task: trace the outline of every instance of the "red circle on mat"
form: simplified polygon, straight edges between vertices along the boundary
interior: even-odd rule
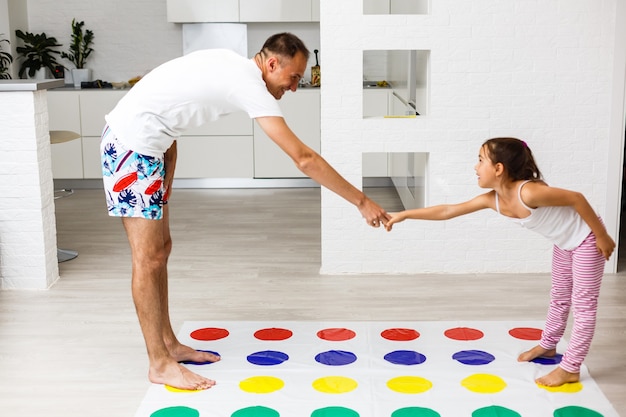
[[[228,330],[221,328],[201,328],[203,329],[198,329],[194,331],[190,335],[192,339],[204,341],[209,341],[221,339],[227,337],[229,334]]]
[[[519,328],[514,328],[509,331],[509,333],[512,337],[523,340],[540,340],[542,335],[542,330],[535,328],[527,328],[521,327]]]
[[[353,338],[357,335],[354,331],[344,328],[327,328],[329,329],[324,329],[317,332],[317,336],[321,339],[331,341],[343,341],[348,340]]]
[[[445,336],[451,339],[456,340],[465,341],[476,340],[481,339],[485,334],[481,331],[476,329],[464,327],[460,327],[454,328],[449,329],[444,332]]]
[[[395,341],[410,341],[419,338],[420,333],[413,329],[403,328],[391,328],[383,331],[381,334],[382,337],[388,340]]]
[[[260,340],[269,341],[280,341],[288,339],[294,334],[291,330],[280,328],[267,328],[265,329],[260,329],[254,333],[254,337]]]

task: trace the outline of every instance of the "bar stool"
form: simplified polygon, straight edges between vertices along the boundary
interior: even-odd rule
[[[50,137],[50,142],[52,145],[66,142],[77,139],[81,137],[78,133],[71,131],[59,130],[49,131]],[[59,263],[71,260],[78,256],[78,252],[74,250],[57,248],[57,253],[58,263]],[[69,196],[74,193],[73,189],[60,189],[58,190],[54,190],[54,199],[64,198]]]

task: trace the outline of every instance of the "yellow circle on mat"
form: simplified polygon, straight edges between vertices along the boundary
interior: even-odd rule
[[[473,392],[480,393],[496,393],[502,391],[507,385],[504,380],[497,376],[489,374],[475,374],[468,377],[461,381],[461,385]]]
[[[253,377],[241,381],[239,385],[240,389],[246,392],[264,394],[269,393],[280,390],[284,386],[284,382],[280,379],[275,377],[267,376],[259,376]]]
[[[398,392],[408,394],[416,394],[425,392],[432,388],[432,383],[428,380],[424,378],[415,376],[402,376],[391,379],[387,382],[387,386],[392,390]]]
[[[312,385],[314,389],[321,392],[331,394],[335,394],[346,393],[351,391],[357,388],[358,384],[355,380],[347,377],[335,376],[329,376],[320,378],[314,381]]]
[[[165,389],[171,392],[178,393],[194,393],[202,391],[203,390],[193,390],[181,389],[177,388],[167,385],[165,385]]]
[[[567,383],[560,386],[550,387],[552,386],[545,386],[537,383],[537,386],[550,392],[571,393],[575,393],[580,391],[583,389],[583,385],[579,382],[573,383]]]

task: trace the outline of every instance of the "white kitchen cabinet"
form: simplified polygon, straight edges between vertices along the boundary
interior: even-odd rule
[[[102,179],[102,167],[100,149],[101,136],[87,136],[82,138],[82,152],[83,174],[83,179]]]
[[[177,160],[175,178],[252,178],[254,169],[252,136],[183,136],[177,140]]]
[[[320,0],[312,0],[311,5],[312,9],[312,13],[311,20],[314,22],[319,22],[320,20]]]
[[[175,178],[252,178],[254,174],[253,147],[253,122],[247,114],[240,111],[223,116],[213,122],[185,131],[183,136],[177,140],[177,149],[178,153]]]
[[[363,0],[363,10],[364,14],[429,14],[429,0]]]
[[[302,22],[319,21],[320,0],[167,0],[167,22],[182,23],[223,22]]]
[[[363,88],[363,118],[372,117],[383,117],[389,115],[389,98],[391,93],[391,89],[381,88]]]
[[[289,158],[268,138],[244,112],[235,112],[198,128],[189,129],[178,141],[178,158],[175,177],[188,179],[195,178],[281,178],[304,177]],[[52,165],[55,179],[101,179],[100,136],[105,123],[104,117],[128,91],[122,90],[86,90],[60,89],[48,91],[50,126],[51,130],[70,130],[81,134],[81,139],[52,146]],[[292,93],[287,93],[279,103],[289,125],[299,138],[319,153],[320,145],[320,90],[311,88]]]
[[[80,121],[79,95],[69,91],[54,92],[50,89],[47,93],[49,124],[49,130],[64,130],[76,132],[80,134],[81,130]],[[53,178],[58,179],[72,179],[83,178],[82,143],[80,139],[76,139],[70,141],[51,145],[51,154]]]
[[[312,21],[312,0],[239,0],[239,20],[242,22],[308,22]]]
[[[295,92],[288,92],[278,101],[287,124],[300,140],[316,151],[320,152],[320,90],[313,89],[302,89]],[[292,159],[279,148],[265,133],[255,121],[254,126],[254,178],[303,178],[307,177],[297,169]]]
[[[80,92],[80,108],[82,143],[83,179],[98,179],[102,178],[100,147],[101,134],[105,124],[104,116],[112,110],[120,99],[127,93],[123,90],[86,90]]]
[[[167,0],[167,22],[184,23],[213,22],[239,22],[239,0]]]
[[[389,177],[388,166],[388,154],[384,152],[372,152],[370,153],[363,153],[362,158],[362,177]]]
[[[80,112],[82,136],[100,136],[105,124],[104,116],[111,111],[122,97],[126,94],[126,90],[115,90],[110,89],[106,90],[84,90],[79,92],[80,98]]]

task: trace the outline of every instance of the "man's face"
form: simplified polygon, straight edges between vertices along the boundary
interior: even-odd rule
[[[281,98],[287,90],[296,91],[299,81],[303,76],[307,65],[307,61],[303,53],[299,52],[292,58],[274,56],[269,58],[267,64],[267,71],[265,77],[265,82],[268,90],[277,100]]]

